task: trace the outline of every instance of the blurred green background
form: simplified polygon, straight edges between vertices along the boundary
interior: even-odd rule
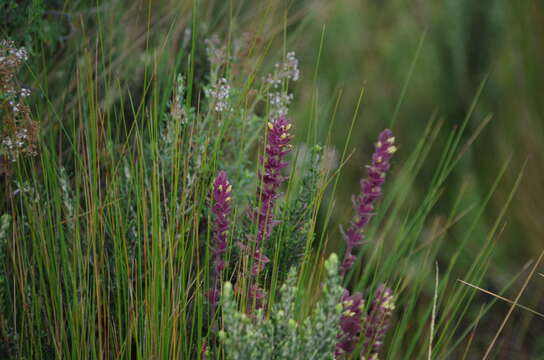
[[[482,81],[488,77],[470,126],[475,129],[487,114],[492,114],[493,118],[469,152],[466,160],[457,171],[456,179],[473,178],[475,188],[483,193],[487,189],[508,157],[513,156],[512,167],[508,174],[510,180],[514,179],[524,161],[528,161],[524,180],[509,212],[509,223],[500,241],[506,255],[500,262],[519,265],[542,250],[544,229],[542,196],[544,192],[544,140],[543,136],[544,94],[544,3],[537,1],[487,1],[453,0],[432,2],[406,1],[340,1],[316,11],[315,18],[297,44],[304,49],[302,64],[310,67],[319,42],[323,24],[326,32],[318,83],[321,98],[332,97],[338,85],[343,87],[342,105],[338,109],[335,142],[343,144],[361,87],[365,89],[358,125],[352,144],[359,149],[368,149],[376,132],[389,125],[405,83],[409,80],[395,126],[401,147],[413,145],[435,110],[448,129],[461,124]],[[496,209],[501,207],[509,190],[508,184],[494,199]],[[418,44],[423,36],[421,51],[417,54]],[[412,74],[411,65],[418,54]],[[491,219],[496,215],[496,211],[488,213]],[[311,67],[302,73],[311,74]]]
[[[199,22],[198,40],[202,42],[201,58],[205,56],[203,39],[218,33],[222,39],[248,34],[261,40],[261,44],[273,43],[262,62],[268,67],[281,57],[278,47],[296,51],[303,76],[294,89],[295,98],[290,111],[301,142],[306,137],[312,121],[317,120],[317,141],[326,142],[330,131],[330,147],[342,152],[362,87],[364,93],[348,149],[355,150],[339,182],[333,224],[345,223],[351,215],[350,196],[356,190],[378,132],[392,124],[399,144],[399,155],[395,161],[402,162],[421,137],[432,116],[444,124],[436,143],[445,143],[450,132],[461,124],[482,84],[483,88],[467,131],[466,142],[490,113],[493,117],[469,149],[449,180],[442,199],[433,212],[435,217],[445,217],[460,188],[467,187],[467,204],[484,196],[496,178],[500,168],[511,158],[510,166],[479,227],[483,237],[502,209],[525,162],[524,177],[508,211],[487,278],[486,288],[496,292],[542,251],[544,240],[544,101],[544,2],[540,0],[451,0],[429,1],[386,0],[200,1],[148,0],[126,1],[22,1],[0,0],[1,32],[34,48],[33,73],[28,80],[39,84],[48,78],[47,94],[55,103],[41,104],[40,109],[56,109],[56,113],[46,112],[35,114],[41,118],[44,137],[57,131],[63,110],[68,112],[74,105],[70,98],[76,83],[73,71],[87,49],[99,38],[107,67],[96,69],[96,76],[114,89],[101,102],[107,106],[115,106],[126,93],[138,98],[144,74],[144,63],[158,51],[171,51],[171,61],[164,69],[184,71],[187,45],[186,35],[197,6]],[[505,343],[498,358],[510,359],[544,353],[542,320],[518,309],[505,331]],[[535,276],[519,302],[543,313],[544,276]],[[432,153],[425,166],[412,198],[415,204],[425,193],[440,155]],[[486,345],[509,309],[507,303],[498,303],[484,325],[491,333],[480,340]],[[514,299],[528,273],[526,269],[506,295]],[[196,61],[196,76],[205,78],[206,64]],[[457,241],[454,228],[446,241]],[[482,303],[491,296],[481,295]],[[331,115],[336,105],[334,124]],[[445,262],[449,254],[442,253]]]
[[[507,212],[507,221],[499,238],[485,286],[489,291],[496,291],[542,251],[544,243],[544,100],[544,2],[531,0],[507,1],[498,0],[388,1],[345,0],[326,2],[314,2],[310,9],[311,18],[301,31],[304,35],[295,39],[304,67],[304,84],[298,89],[299,97],[309,94],[316,54],[324,32],[324,42],[317,82],[320,99],[334,98],[341,88],[342,96],[333,131],[333,141],[341,151],[361,89],[365,90],[360,111],[350,145],[356,151],[340,181],[337,202],[347,204],[368,159],[375,134],[389,126],[393,118],[401,154],[416,144],[432,115],[444,121],[444,129],[437,141],[444,143],[450,130],[460,126],[481,84],[485,80],[465,141],[489,114],[492,118],[449,179],[444,196],[435,209],[435,216],[445,216],[460,187],[466,184],[469,198],[479,199],[489,190],[501,167],[511,157],[510,166],[479,226],[482,237],[501,210],[523,165],[527,161],[522,182]],[[544,353],[542,319],[536,319],[516,310],[503,335],[506,339],[497,358],[536,358]],[[544,311],[542,296],[544,281],[543,276],[535,276],[519,301],[540,312]],[[507,312],[508,306],[503,303],[494,307],[475,338],[485,344],[488,332],[494,333]],[[525,270],[506,296],[514,299],[528,274]],[[430,155],[423,172],[431,178],[439,153]],[[429,179],[422,177],[413,201],[426,191]],[[448,237],[447,242],[457,241],[455,228]],[[350,207],[341,212],[344,222],[348,219]],[[486,295],[481,297],[482,303],[492,298]],[[440,256],[446,261],[449,254],[442,252]],[[309,99],[298,103],[302,108]]]

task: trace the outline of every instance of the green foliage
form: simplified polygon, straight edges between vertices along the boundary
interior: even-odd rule
[[[39,35],[42,28],[42,20],[44,12],[44,7],[43,0],[0,0],[0,32],[0,36],[4,37],[8,37],[20,44],[23,43],[31,48],[33,44],[32,42],[35,37]]]
[[[297,321],[295,306],[298,294],[296,270],[292,268],[280,290],[281,296],[279,301],[272,308],[267,316],[260,310],[256,313],[254,319],[239,311],[233,293],[232,284],[228,282],[224,284],[222,297],[223,315],[225,330],[220,332],[219,337],[224,344],[227,359],[322,359],[334,359],[334,354],[339,328],[339,320],[342,308],[339,302],[343,291],[338,270],[338,257],[333,253],[325,263],[326,279],[323,285],[321,294],[314,310],[306,319]]]
[[[302,173],[302,178],[298,187],[298,192],[295,196],[294,201],[285,203],[280,215],[281,217],[280,223],[274,230],[271,236],[271,241],[266,244],[267,248],[267,256],[278,259],[276,265],[282,280],[292,266],[299,266],[303,259],[307,244],[312,244],[315,234],[314,224],[316,213],[316,205],[319,200],[318,196],[318,192],[320,184],[323,180],[322,155],[323,151],[321,146],[316,145],[310,149],[306,149],[308,154],[301,154],[307,158],[304,164],[295,164]]]

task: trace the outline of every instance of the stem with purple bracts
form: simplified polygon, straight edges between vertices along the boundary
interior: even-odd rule
[[[288,143],[292,139],[292,135],[287,132],[291,129],[291,124],[285,116],[278,116],[275,120],[267,124],[267,141],[264,155],[261,159],[263,165],[261,170],[259,170],[259,176],[261,183],[257,191],[257,197],[260,207],[253,209],[250,213],[251,220],[257,224],[257,233],[254,238],[255,242],[255,246],[252,251],[250,263],[251,277],[254,278],[262,271],[265,265],[269,260],[262,252],[261,248],[262,242],[268,238],[273,228],[277,223],[273,218],[275,201],[279,196],[278,190],[281,185],[287,178],[281,174],[281,170],[289,165],[284,159],[287,154],[292,151],[292,145]],[[252,279],[249,293],[251,297],[256,299],[256,307],[261,309],[264,295],[264,291],[257,286]]]
[[[390,129],[385,129],[380,135],[375,147],[371,165],[367,166],[368,178],[361,180],[361,193],[358,197],[353,199],[354,206],[356,214],[351,223],[349,229],[345,232],[344,237],[346,241],[346,248],[343,262],[341,266],[341,274],[344,275],[353,265],[356,259],[352,252],[354,248],[363,244],[364,235],[363,234],[364,229],[374,214],[374,204],[382,195],[382,186],[385,180],[386,174],[390,166],[390,159],[397,149],[394,145],[395,140]]]
[[[227,234],[229,227],[229,221],[228,216],[230,212],[230,204],[232,187],[228,180],[227,175],[224,171],[220,171],[215,180],[213,187],[213,205],[212,212],[215,217],[214,221],[213,234],[213,287],[207,295],[212,307],[212,316],[215,311],[219,298],[220,292],[219,285],[221,280],[221,276],[225,266],[225,262],[223,256],[227,247]]]
[[[345,354],[349,354],[354,351],[356,346],[359,341],[364,319],[363,313],[364,309],[364,302],[362,294],[363,293],[357,292],[351,296],[348,290],[345,290],[341,298],[341,302],[343,310],[340,320],[340,328],[341,330],[337,337],[338,341],[336,345],[335,358],[338,359]]]
[[[392,290],[381,283],[376,290],[370,313],[366,321],[364,333],[365,340],[361,354],[361,359],[377,359],[382,348],[386,333],[390,325],[390,321],[393,311],[395,308],[394,298],[392,294]]]

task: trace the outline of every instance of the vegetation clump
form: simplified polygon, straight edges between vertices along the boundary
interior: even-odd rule
[[[502,233],[505,212],[521,179],[520,173],[495,220],[483,216],[510,164],[504,164],[495,180],[478,194],[455,176],[487,121],[473,125],[482,84],[464,118],[450,133],[439,116],[433,115],[416,137],[405,129],[414,124],[401,115],[402,96],[408,91],[408,80],[388,122],[381,116],[359,128],[361,91],[351,124],[341,109],[343,88],[335,94],[324,91],[322,71],[343,73],[343,59],[333,67],[321,53],[327,49],[327,32],[323,29],[321,43],[312,53],[296,39],[307,39],[298,30],[314,19],[288,15],[308,0],[282,11],[271,5],[182,2],[162,0],[155,3],[139,2],[53,2],[44,10],[41,1],[0,3],[12,25],[23,21],[15,6],[32,10],[41,35],[20,39],[21,31],[8,26],[0,47],[0,359],[315,359],[348,360],[469,358],[474,353],[488,358],[503,327],[483,350],[475,336],[495,300],[507,300],[508,282],[489,303],[474,295],[486,286],[496,238]],[[52,42],[45,25],[57,16],[69,31]],[[538,317],[539,311],[522,306]]]

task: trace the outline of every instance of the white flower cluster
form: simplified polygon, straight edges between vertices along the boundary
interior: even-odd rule
[[[288,111],[288,106],[293,99],[293,94],[288,94],[284,92],[274,92],[269,94],[269,101],[271,108],[271,113],[272,117],[283,116],[287,115]]]
[[[13,137],[7,136],[2,140],[2,144],[11,156],[10,157],[11,161],[15,163],[18,153],[27,147],[29,138],[28,131],[26,128],[20,128]]]
[[[283,65],[284,69],[282,70],[290,75],[290,79],[294,81],[298,81],[300,76],[299,63],[297,58],[296,60],[295,53],[293,52],[289,52],[286,57],[286,60]]]
[[[2,40],[0,43],[0,67],[1,73],[0,84],[2,84],[1,91],[7,96],[3,98],[6,99],[13,113],[16,115],[21,112],[22,106],[18,98],[27,98],[31,93],[29,89],[25,88],[18,89],[13,79],[15,74],[23,62],[28,59],[28,55],[27,51],[24,47],[16,48],[14,42],[10,40]]]
[[[6,90],[6,94],[12,99],[8,101],[8,103],[11,108],[14,115],[18,114],[21,111],[22,105],[18,100],[17,102],[17,98],[15,90],[10,88],[10,89]],[[19,94],[19,97],[25,99],[23,98],[29,97],[31,93],[30,89],[24,88],[22,88]]]
[[[0,121],[0,131],[2,135],[0,139],[0,154],[3,162],[5,158],[15,163],[20,154],[25,154],[33,156],[36,154],[34,141],[34,137],[36,126],[30,115],[30,110],[25,101],[31,94],[30,89],[21,87],[16,80],[15,77],[23,63],[28,60],[28,51],[23,47],[17,48],[12,40],[0,40],[0,106],[5,109],[10,111],[3,112]]]
[[[11,100],[8,102],[11,107],[12,110],[14,114],[15,114],[19,113],[21,106],[21,104],[17,102],[13,101],[15,100]]]
[[[285,59],[282,63],[276,63],[274,73],[267,76],[266,81],[275,88],[279,88],[283,81],[298,81],[300,77],[299,63],[296,57],[294,52],[288,52]]]
[[[229,102],[228,102],[230,94],[230,90],[231,88],[226,78],[220,78],[212,88],[206,90],[206,95],[211,99],[214,106],[214,110],[218,112],[222,112],[228,110],[229,110]]]
[[[23,98],[25,98],[31,95],[31,90],[27,88],[22,88],[20,92],[20,96]]]
[[[26,48],[22,47],[18,49],[14,49],[10,50],[10,54],[15,56],[17,58],[22,61],[26,61],[28,58],[28,54]]]
[[[16,48],[14,42],[10,40],[0,40],[0,65],[12,67],[17,66],[28,59],[28,53],[25,47]]]
[[[286,82],[299,80],[300,76],[299,63],[294,52],[288,52],[283,62],[275,64],[275,69],[273,73],[268,75],[264,80],[276,91],[269,93],[270,115],[273,118],[287,115],[288,111],[288,107],[293,98],[292,94],[288,93],[287,89],[279,89]]]

